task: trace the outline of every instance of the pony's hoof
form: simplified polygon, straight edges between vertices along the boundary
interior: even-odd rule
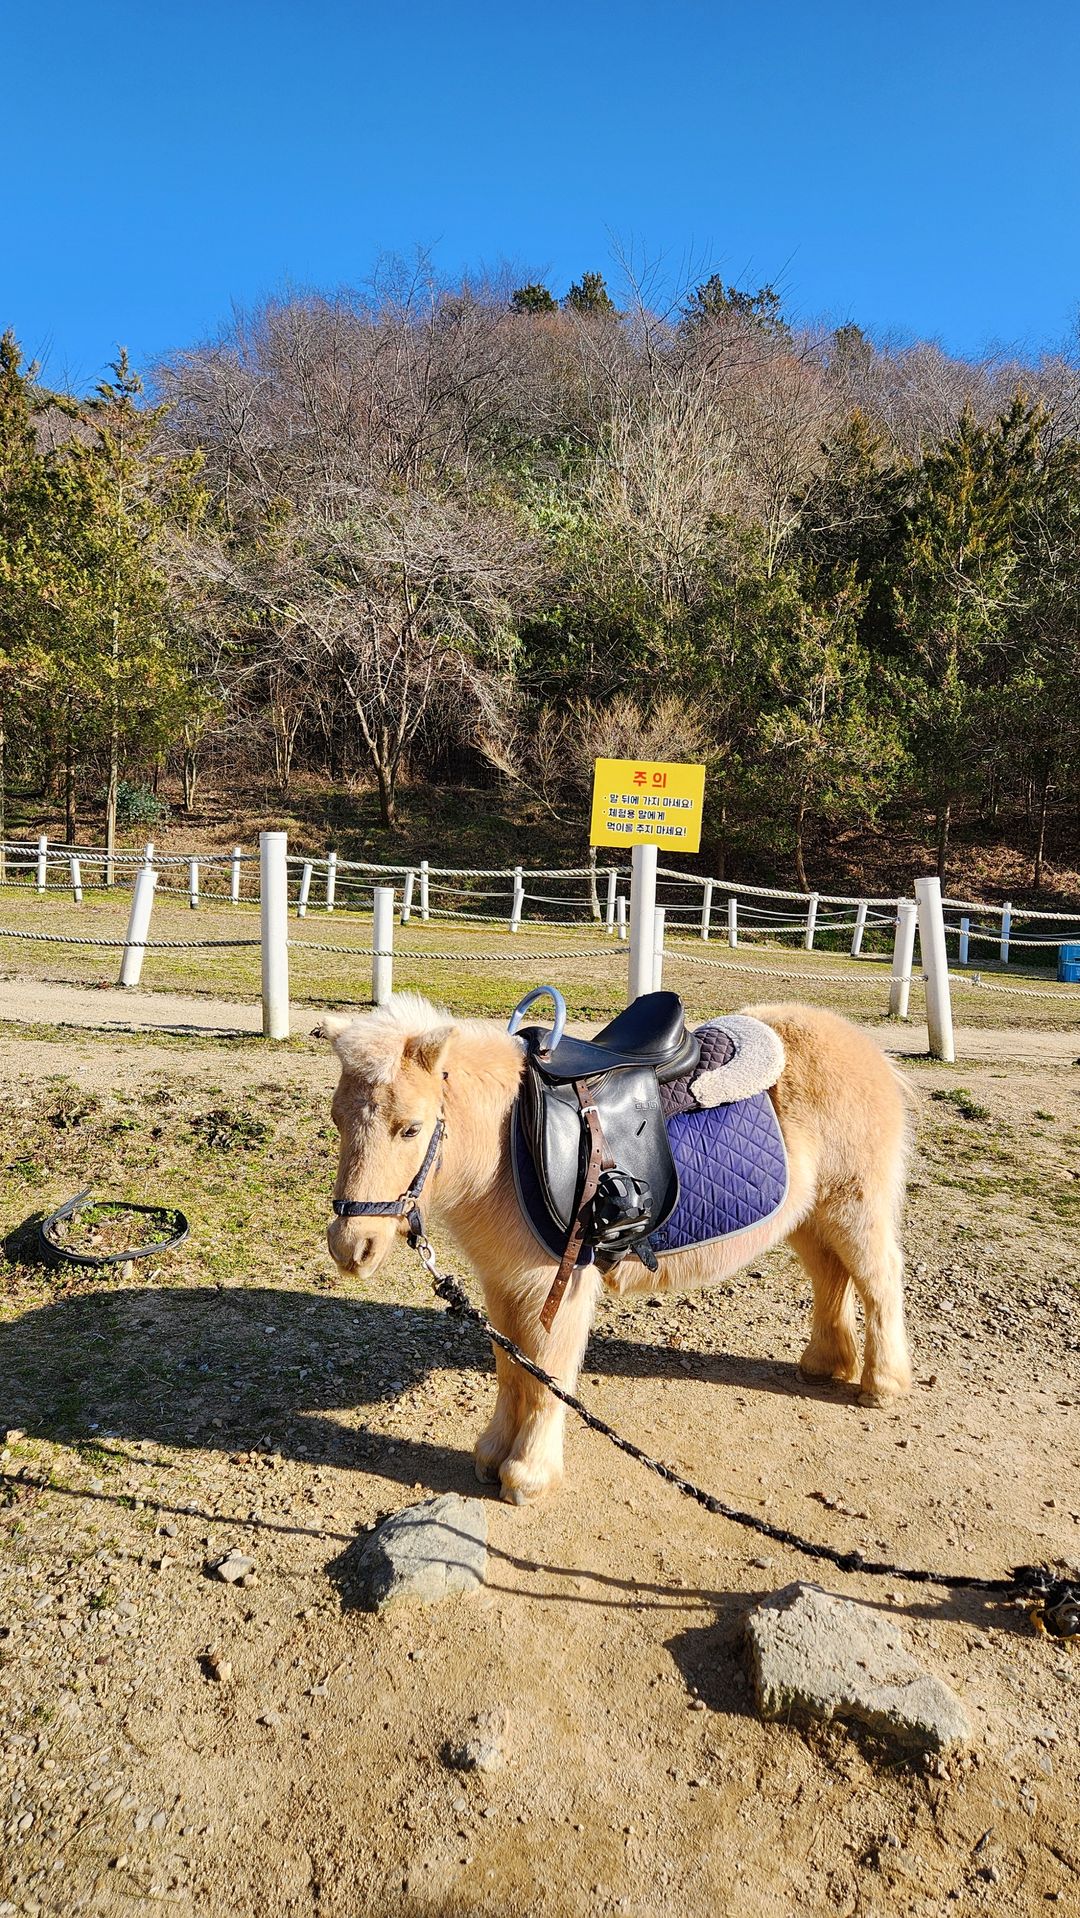
[[[499,1464],[495,1461],[488,1461],[474,1454],[473,1459],[473,1466],[474,1474],[478,1481],[485,1484],[495,1483],[499,1477]]]
[[[864,1382],[858,1393],[857,1402],[862,1408],[883,1408],[909,1393],[911,1384],[910,1378],[906,1380],[887,1378],[873,1381]]]
[[[561,1472],[553,1470],[541,1471],[528,1467],[520,1461],[508,1461],[503,1465],[500,1475],[502,1500],[516,1506],[538,1502],[555,1489],[561,1481]]]
[[[800,1360],[796,1369],[799,1376],[809,1382],[831,1382],[848,1385],[853,1384],[860,1378],[857,1359],[853,1356],[850,1360],[841,1355],[828,1356],[816,1353],[807,1347]]]

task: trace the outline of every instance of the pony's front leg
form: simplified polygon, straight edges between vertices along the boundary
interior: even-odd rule
[[[530,1502],[556,1487],[562,1478],[565,1408],[544,1388],[496,1346],[495,1352],[499,1391],[494,1416],[475,1447],[475,1466],[482,1478],[500,1477],[503,1499],[516,1504]],[[539,1283],[513,1298],[489,1298],[489,1315],[493,1324],[567,1389],[574,1390],[595,1309],[600,1282],[595,1266],[576,1271],[561,1304],[550,1333],[545,1333],[538,1318],[551,1281],[550,1269],[537,1276]]]

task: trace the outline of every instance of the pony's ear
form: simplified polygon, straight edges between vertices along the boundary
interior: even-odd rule
[[[335,1040],[355,1022],[356,1014],[327,1011],[321,1015],[317,1024],[312,1030],[310,1037],[325,1039],[329,1041]]]
[[[423,1070],[433,1073],[439,1069],[446,1047],[456,1028],[450,1023],[412,1036],[406,1040],[403,1050],[403,1057],[414,1062]]]

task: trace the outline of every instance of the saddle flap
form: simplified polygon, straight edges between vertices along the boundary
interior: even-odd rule
[[[642,1236],[667,1219],[678,1200],[678,1178],[668,1141],[655,1074],[648,1067],[620,1066],[589,1080],[588,1093],[596,1105],[609,1157],[616,1168],[647,1189],[651,1200],[648,1223],[642,1227]],[[568,1233],[576,1216],[590,1145],[574,1083],[550,1082],[530,1058],[523,1078],[520,1104],[522,1129],[550,1217],[561,1233]]]

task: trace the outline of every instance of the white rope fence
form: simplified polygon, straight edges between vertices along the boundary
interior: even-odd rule
[[[240,849],[207,856],[157,854],[153,842],[115,857],[135,874],[128,925],[123,938],[0,926],[0,939],[120,951],[120,986],[138,986],[146,952],[260,948],[265,1032],[275,1038],[289,1034],[289,953],[371,959],[373,1003],[383,1004],[392,991],[393,962],[511,965],[628,960],[628,998],[660,988],[665,962],[801,985],[865,990],[870,966],[890,963],[880,942],[893,931],[887,1012],[907,1018],[918,931],[932,1052],[952,1058],[951,985],[1069,1005],[1068,983],[1080,980],[1080,949],[1051,936],[1017,940],[1012,931],[1014,916],[1080,926],[1080,915],[1027,914],[942,900],[937,879],[918,879],[915,900],[791,893],[778,888],[752,887],[657,867],[655,846],[634,846],[630,876],[620,868],[471,869],[433,868],[426,861],[387,868],[367,862],[290,857],[284,832],[262,833],[254,893],[261,915],[260,937],[154,941],[149,934],[156,893],[188,894],[197,907],[204,869],[227,878],[229,903],[250,903],[242,890],[244,867],[255,867],[255,856]],[[1076,972],[1059,969],[1065,992],[1017,986],[948,968],[947,939],[959,938],[959,964],[965,966],[969,939],[997,941],[1004,965],[1010,944],[1029,949],[1061,947],[1062,966],[1075,955]],[[325,913],[335,912],[356,873],[395,877],[401,886],[362,881],[372,926],[370,945],[288,937],[290,904],[305,919],[317,875]],[[760,964],[735,951],[749,939],[792,932],[808,953],[825,934],[851,934],[849,956],[862,962],[845,972]],[[83,903],[83,869],[107,872],[107,855],[97,849],[51,848],[44,837],[32,842],[4,842],[3,851],[20,855],[32,882],[7,881],[40,894],[50,889],[49,864],[67,860],[73,902]],[[485,949],[425,947],[394,951],[395,916],[401,926],[506,926],[507,945]],[[431,893],[439,889],[451,896],[509,900],[507,913],[487,915],[431,904]],[[562,929],[581,936],[580,942],[534,951],[521,935]],[[550,909],[580,903],[583,915],[575,921],[525,913],[530,902]],[[992,934],[970,924],[972,912],[1000,914],[1000,929]],[[510,881],[509,895],[455,883],[490,879]],[[712,937],[725,937],[733,956],[721,959],[703,951]],[[168,886],[162,875],[187,864],[188,887]],[[970,907],[957,926],[945,921],[945,904]],[[670,897],[681,886],[696,896],[692,908]],[[861,950],[868,928],[879,936],[875,954]],[[557,893],[531,891],[540,880],[561,884]],[[799,903],[799,914],[788,911],[762,901]],[[564,889],[571,880],[587,882],[581,896]]]

